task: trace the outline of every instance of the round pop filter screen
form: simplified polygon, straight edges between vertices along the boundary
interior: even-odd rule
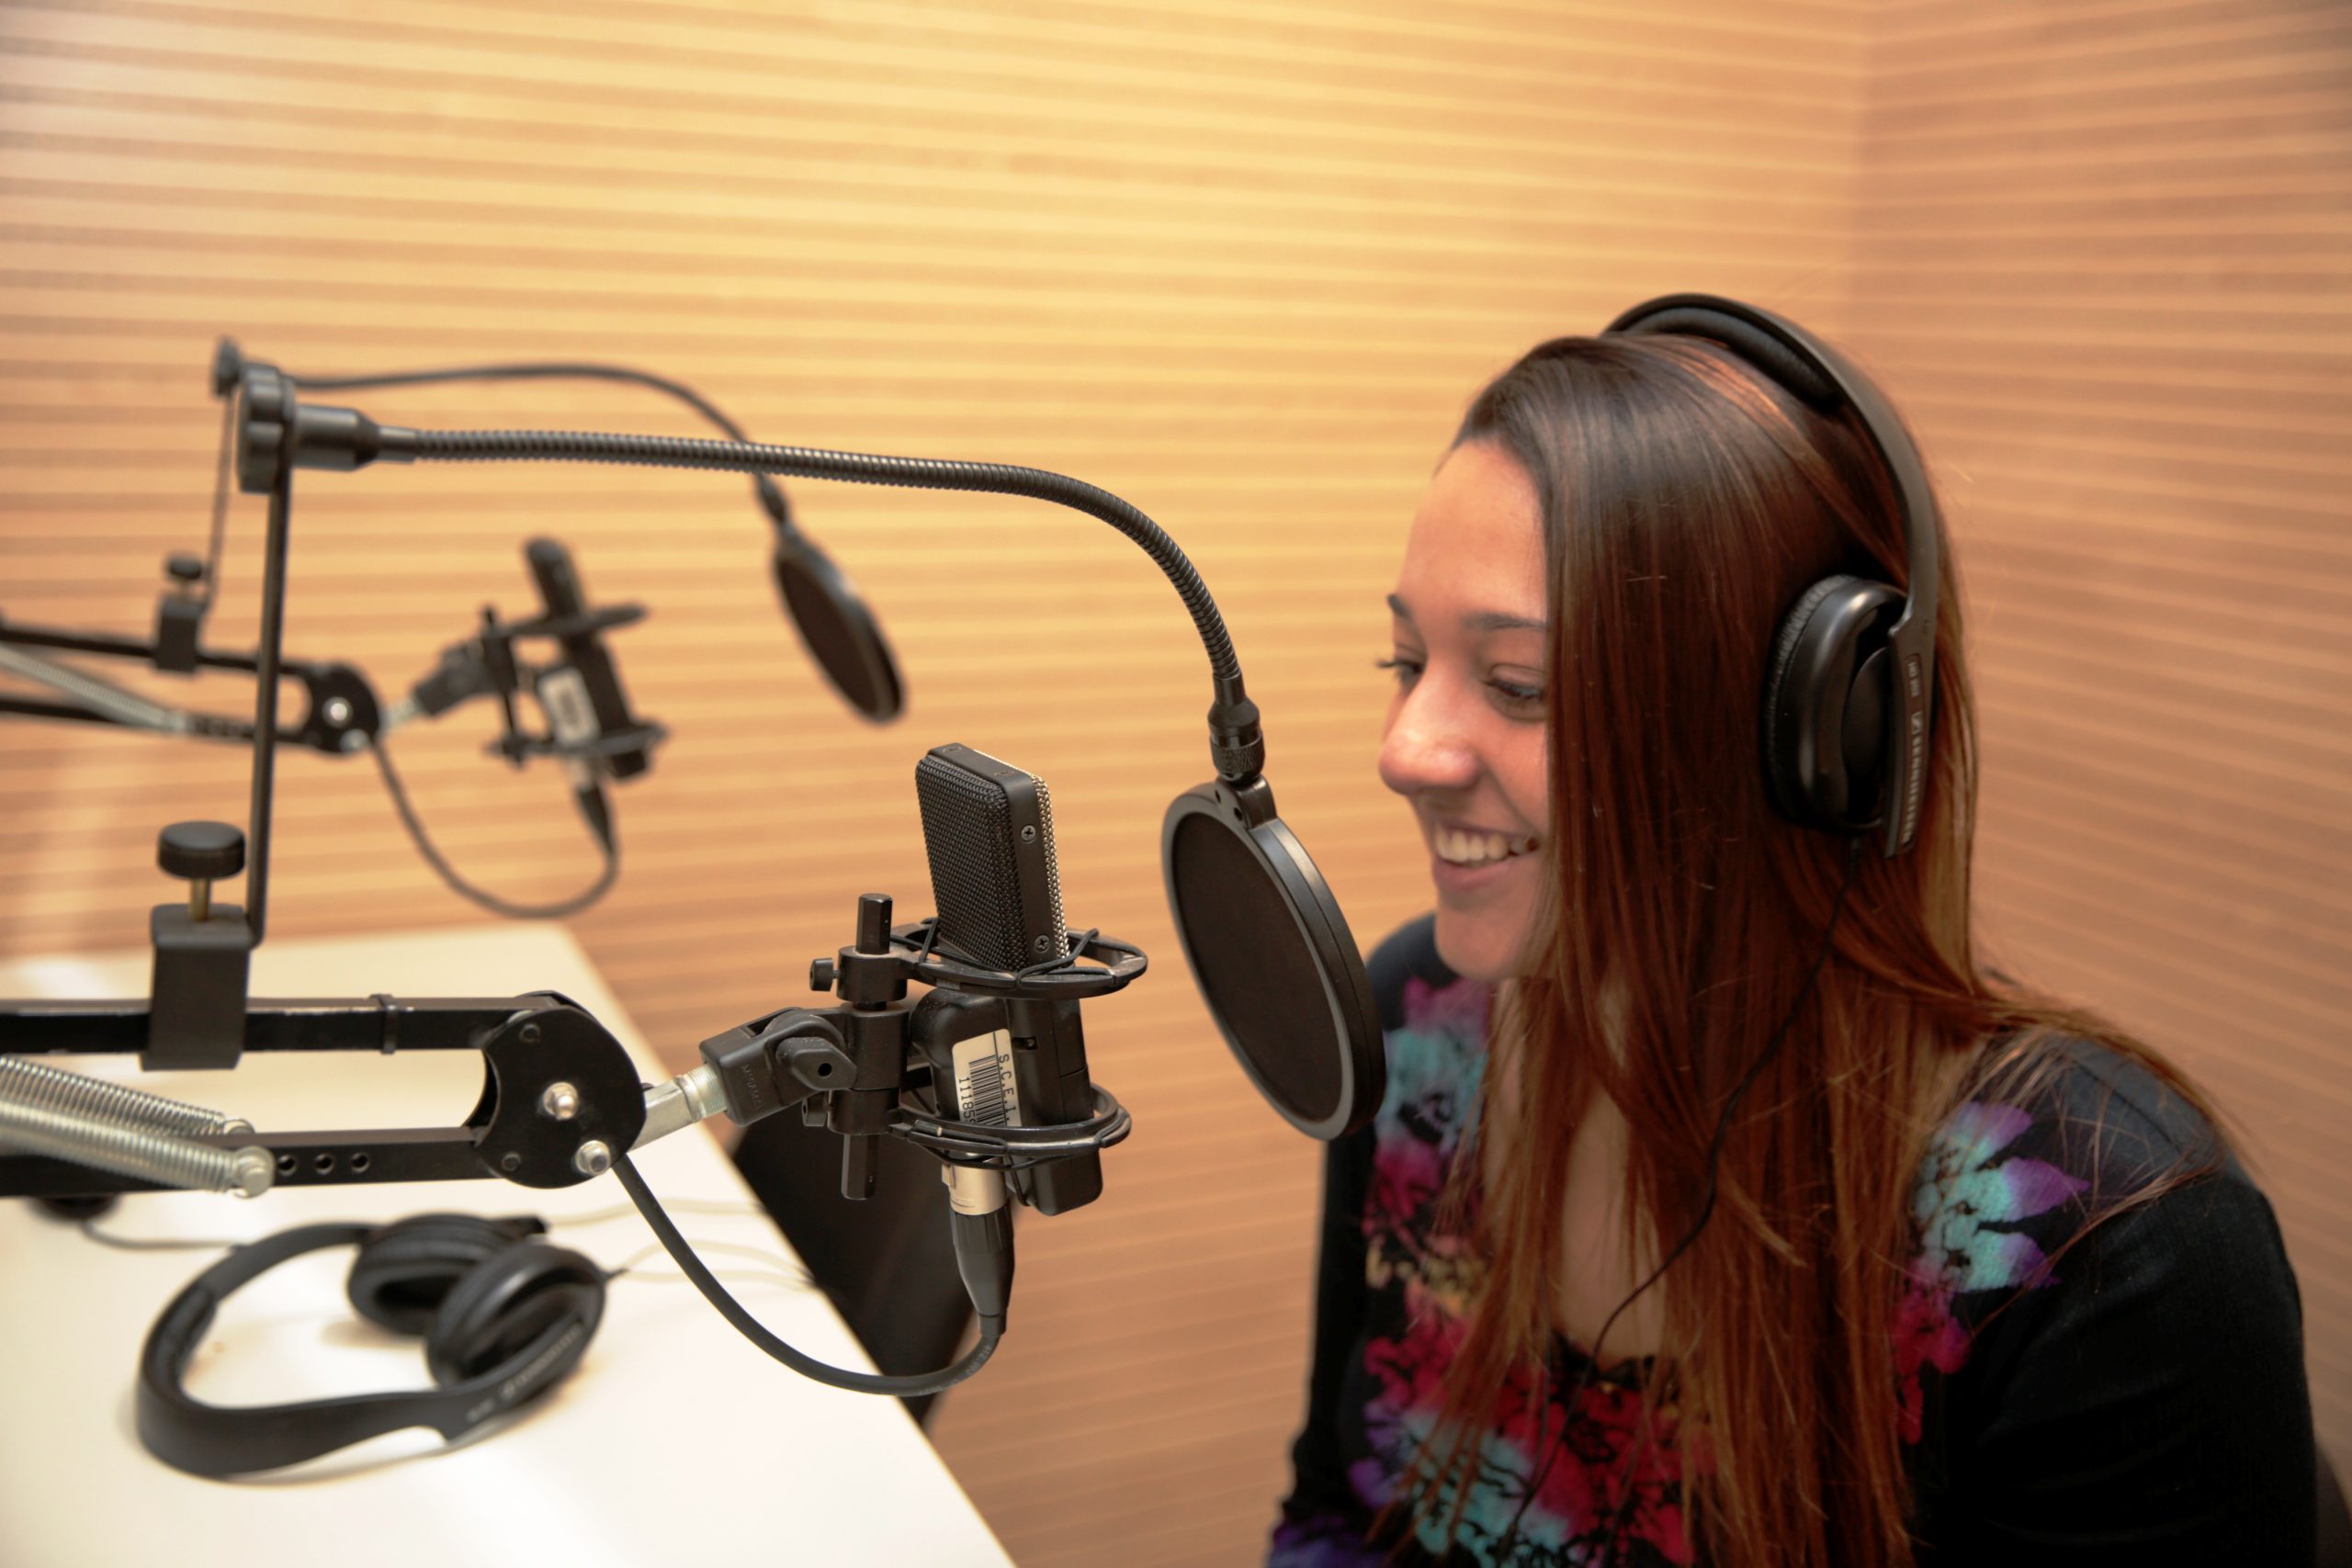
[[[808,653],[841,694],[862,716],[878,724],[897,717],[902,704],[901,687],[894,659],[875,618],[846,576],[817,547],[804,539],[775,545],[772,566],[777,589]]]
[[[1278,817],[1250,826],[1229,788],[1209,784],[1178,797],[1170,808],[1163,829],[1163,866],[1171,911],[1193,976],[1224,1037],[1252,1082],[1280,1114],[1308,1135],[1328,1140],[1352,1131],[1372,1118],[1385,1091],[1385,1059],[1377,1021],[1359,952],[1335,899],[1312,861]]]

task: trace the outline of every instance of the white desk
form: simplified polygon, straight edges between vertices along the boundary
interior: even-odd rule
[[[899,1401],[833,1390],[796,1376],[741,1338],[658,1252],[609,1289],[605,1318],[579,1371],[520,1416],[450,1447],[427,1428],[389,1435],[264,1478],[225,1483],[185,1476],[148,1456],[134,1434],[131,1394],[139,1349],[157,1312],[218,1253],[114,1251],[21,1201],[0,1203],[0,1562],[15,1568],[321,1562],[339,1568],[716,1563],[997,1565],[1010,1561]],[[190,1393],[230,1405],[429,1385],[421,1344],[358,1319],[343,1294],[349,1248],[290,1261],[230,1298],[189,1366]],[[570,936],[559,929],[511,925],[342,941],[269,941],[254,956],[254,997],[496,996],[553,988],[588,1009],[636,1055],[649,1082],[665,1076]],[[479,1095],[482,1066],[470,1052],[248,1054],[233,1072],[136,1075],[136,1057],[55,1059],[74,1070],[134,1077],[140,1087],[280,1130],[458,1125]],[[653,1238],[635,1211],[602,1223],[566,1226],[561,1217],[628,1206],[616,1179],[607,1177],[551,1192],[488,1180],[285,1189],[250,1201],[205,1193],[130,1194],[99,1223],[125,1235],[253,1238],[297,1224],[455,1210],[547,1216],[555,1241],[615,1267]],[[834,1365],[871,1371],[872,1364],[822,1294],[729,1273],[757,1266],[723,1251],[706,1256],[735,1295],[791,1345]],[[0,963],[0,998],[144,996],[150,960],[141,954]],[[748,1201],[750,1195],[709,1134],[692,1128],[640,1150],[637,1166],[662,1199]],[[703,1214],[671,1210],[687,1237],[754,1246],[798,1269],[772,1224],[757,1213]]]

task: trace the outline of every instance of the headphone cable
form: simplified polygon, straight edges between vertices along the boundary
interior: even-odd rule
[[[399,817],[422,857],[451,889],[487,910],[506,918],[552,919],[569,918],[594,905],[614,884],[619,872],[616,829],[612,837],[595,833],[603,858],[602,873],[589,887],[569,898],[549,904],[528,905],[511,902],[467,882],[433,844],[391,761],[383,736],[369,737],[368,746]]]
[[[1836,931],[1861,862],[1862,840],[1851,840],[1845,870],[1818,950],[1797,997],[1766,1044],[1735,1087],[1719,1115],[1709,1147],[1704,1195],[1694,1222],[1656,1269],[1612,1309],[1596,1336],[1576,1383],[1565,1402],[1560,1443],[1549,1446],[1544,1434],[1551,1404],[1549,1359],[1544,1366],[1543,1397],[1537,1407],[1537,1447],[1544,1454],[1509,1526],[1497,1554],[1498,1562],[1507,1562],[1524,1514],[1536,1496],[1560,1447],[1566,1447],[1566,1424],[1576,1419],[1576,1405],[1600,1370],[1605,1338],[1619,1317],[1658,1281],[1697,1240],[1712,1218],[1717,1199],[1720,1160],[1731,1122],[1747,1091],[1775,1055],[1815,988],[1833,949]],[[1631,1497],[1622,1500],[1611,1519],[1611,1539],[1607,1547],[1614,1556],[1614,1540]]]

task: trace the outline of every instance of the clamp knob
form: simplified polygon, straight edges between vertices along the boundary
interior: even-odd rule
[[[189,919],[200,923],[210,918],[210,888],[215,880],[238,874],[245,865],[245,838],[242,829],[229,824],[209,821],[193,821],[172,824],[161,832],[157,858],[159,867],[167,874],[189,881]]]
[[[214,397],[224,397],[237,389],[243,381],[244,364],[239,346],[232,339],[223,337],[218,340],[210,372],[210,386]]]
[[[236,875],[243,869],[245,861],[245,838],[243,830],[230,824],[209,821],[192,821],[172,824],[160,833],[157,863],[168,874],[190,880],[213,880]]]

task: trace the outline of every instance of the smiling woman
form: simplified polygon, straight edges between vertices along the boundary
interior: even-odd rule
[[[1494,443],[1474,440],[1456,446],[1439,468],[1409,535],[1400,592],[1390,594],[1395,652],[1384,664],[1398,680],[1378,764],[1384,784],[1410,800],[1430,851],[1436,895],[1435,941],[1447,964],[1464,976],[1498,981],[1515,971],[1532,930],[1544,874],[1537,855],[1549,811],[1544,699],[1549,635],[1545,611],[1543,532],[1535,491],[1521,465]]]
[[[1387,1034],[1389,1092],[1374,1123],[1330,1151],[1309,1407],[1271,1562],[1820,1564],[1988,1561],[2309,1562],[2315,1474],[2296,1290],[2267,1202],[2238,1166],[2202,1095],[2145,1045],[1985,970],[1973,950],[1973,714],[1949,549],[1909,438],[1870,385],[1800,328],[1742,305],[1691,298],[1631,313],[1619,331],[1538,346],[1476,399],[1417,513],[1390,607],[1395,679],[1379,774],[1410,807],[1430,852],[1435,911],[1391,938],[1370,965]]]

